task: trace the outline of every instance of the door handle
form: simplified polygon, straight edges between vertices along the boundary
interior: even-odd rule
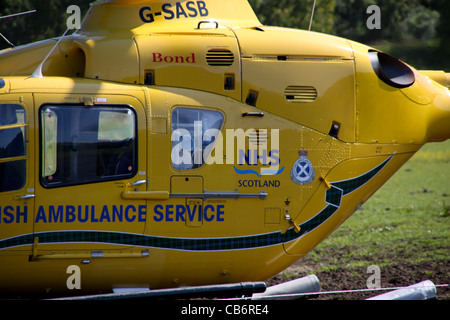
[[[134,186],[140,186],[146,184],[147,180],[140,180],[138,181],[137,181],[130,186],[136,187]]]
[[[200,30],[202,25],[202,24],[206,24],[208,26],[210,24],[214,24],[215,26],[215,28],[211,28],[210,26],[207,28],[204,29],[218,29],[219,25],[219,22],[214,20],[206,20],[204,21],[200,21],[198,24],[197,29]]]
[[[25,195],[19,198],[22,200],[26,200],[35,198],[35,195],[33,194],[29,194]]]
[[[262,112],[247,112],[242,114],[243,117],[260,117],[260,118],[264,117],[264,113]]]

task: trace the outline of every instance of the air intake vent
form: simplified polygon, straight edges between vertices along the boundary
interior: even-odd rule
[[[254,146],[267,145],[268,143],[268,137],[267,130],[265,129],[262,129],[258,130],[250,130],[249,135],[249,142]]]
[[[285,95],[286,99],[290,102],[301,102],[299,103],[313,102],[317,99],[318,95],[317,91],[314,87],[308,86],[290,86],[285,89]]]
[[[207,52],[206,57],[207,63],[211,66],[231,66],[234,62],[234,54],[230,51],[226,49],[212,49]]]

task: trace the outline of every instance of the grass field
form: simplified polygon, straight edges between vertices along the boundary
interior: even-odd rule
[[[443,143],[428,144],[417,153],[371,198],[339,228],[304,258],[278,276],[286,280],[312,273],[318,275],[321,282],[334,280],[335,284],[327,289],[337,290],[343,287],[364,290],[368,276],[366,270],[369,265],[377,265],[385,274],[383,286],[410,285],[428,279],[436,284],[449,283],[450,213],[450,140]],[[449,299],[447,288],[444,299]],[[405,278],[403,282],[396,278]]]
[[[323,269],[345,266],[359,266],[361,259],[373,256],[377,256],[379,266],[392,263],[393,253],[397,262],[408,261],[445,260],[449,258],[450,234],[450,141],[426,145],[408,162],[371,198],[363,206],[326,240],[310,253],[311,259],[322,265]],[[323,261],[322,251],[329,251],[334,252],[345,252],[335,264]],[[386,257],[379,256],[381,251],[386,251]]]

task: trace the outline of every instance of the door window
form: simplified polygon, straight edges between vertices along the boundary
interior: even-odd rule
[[[172,163],[175,170],[188,170],[198,168],[202,166],[210,154],[216,141],[224,122],[224,117],[222,113],[217,111],[193,108],[175,108],[172,113]]]
[[[2,104],[0,107],[0,192],[8,192],[22,189],[25,185],[26,181],[26,126],[25,111],[22,106],[13,104]]]
[[[86,108],[85,106],[51,106],[47,105],[40,109],[41,133],[41,161],[42,165],[41,172],[41,181],[44,187],[55,187],[130,178],[136,174],[137,168],[137,139],[136,112],[129,106],[107,106]]]

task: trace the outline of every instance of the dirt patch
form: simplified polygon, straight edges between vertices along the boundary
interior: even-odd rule
[[[383,288],[390,287],[400,287],[412,285],[427,280],[431,281],[436,285],[449,284],[450,267],[448,262],[433,262],[435,261],[412,264],[403,264],[381,267],[381,285]],[[367,272],[367,267],[360,267],[345,269],[345,268],[322,272],[312,272],[319,278],[322,292],[348,290],[367,289],[367,280],[372,274]],[[302,277],[311,274],[311,270],[314,270],[314,266],[304,265],[301,260],[282,273],[274,277],[267,282],[269,286]],[[314,300],[363,300],[389,291],[373,291],[371,292],[360,292],[324,294],[314,298]],[[439,300],[450,300],[450,290],[449,286],[444,287],[436,286],[437,296]]]

